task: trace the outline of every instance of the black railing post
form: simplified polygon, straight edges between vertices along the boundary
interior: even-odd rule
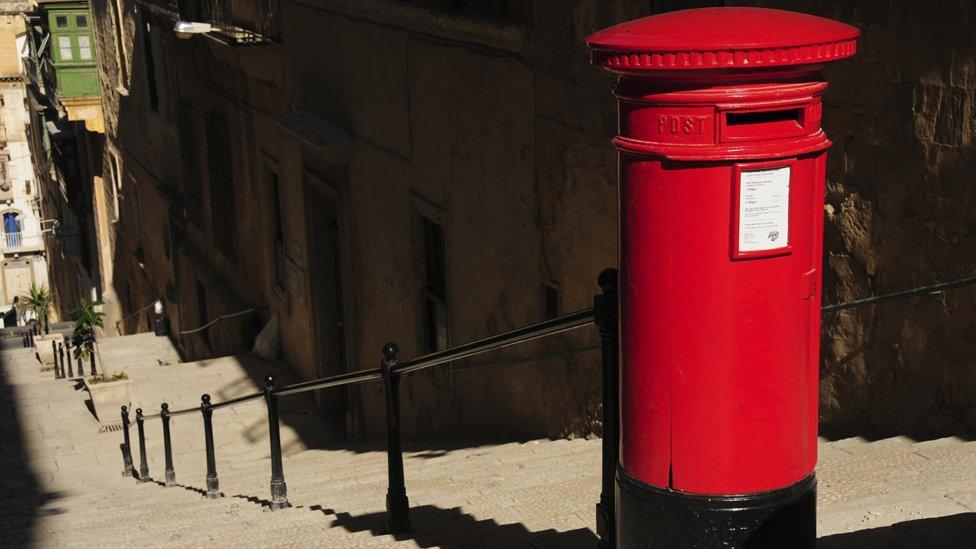
[[[70,340],[66,339],[65,342],[65,354],[66,356],[65,363],[67,367],[68,375],[69,379],[74,377],[72,356],[71,355],[71,349]]]
[[[268,412],[270,447],[272,474],[270,486],[272,498],[270,508],[276,510],[290,507],[287,497],[287,489],[283,473],[283,468],[280,439],[279,421],[277,399],[273,392],[275,383],[274,375],[269,375],[265,377],[264,393]]]
[[[140,458],[139,481],[142,482],[149,482],[149,474],[145,441],[143,413],[141,408],[137,408],[136,413],[136,418],[140,449]]]
[[[96,364],[96,358],[94,338],[92,340],[92,344],[90,352],[90,375],[95,376],[97,375]]]
[[[203,416],[205,440],[207,465],[206,486],[207,486],[206,497],[211,499],[215,499],[221,497],[219,490],[219,482],[216,471],[216,466],[212,424],[212,410],[211,397],[208,393],[201,396],[201,411]]]
[[[399,399],[399,375],[396,371],[399,350],[397,344],[389,343],[382,348],[384,359],[381,364],[381,372],[386,394],[388,471],[389,483],[386,501],[389,531],[394,535],[410,531],[409,510],[409,501],[406,493],[401,443]]]
[[[68,377],[67,373],[67,369],[65,363],[65,349],[63,344],[59,342],[58,347],[58,356],[61,372],[61,378],[65,379]]]
[[[160,415],[162,423],[164,446],[165,464],[165,486],[174,486],[176,483],[172,452],[170,428],[170,413],[168,403],[162,403],[161,408]]]
[[[123,476],[134,476],[134,472],[131,451],[129,427],[130,423],[128,409],[124,404],[121,408],[121,416],[124,439],[123,453],[124,465]]]
[[[54,375],[55,379],[60,379],[60,371],[58,363],[57,341],[51,341],[52,349],[52,356],[54,371]]]
[[[619,375],[617,269],[608,268],[601,272],[597,281],[603,292],[594,298],[594,310],[595,322],[599,330],[602,352],[603,414],[602,463],[602,489],[599,503],[596,505],[597,531],[602,547],[615,548],[615,473],[618,461],[619,435]]]
[[[78,348],[79,353],[77,357],[77,368],[79,377],[84,377],[85,375],[83,365],[83,360],[81,350],[82,352],[83,346]]]

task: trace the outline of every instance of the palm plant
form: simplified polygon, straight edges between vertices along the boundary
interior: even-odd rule
[[[25,309],[33,312],[38,322],[43,322],[45,334],[49,334],[49,318],[53,305],[54,298],[50,290],[43,284],[39,286],[34,282],[31,282],[27,294],[23,296],[24,305]]]
[[[98,309],[104,302],[100,300],[94,301],[82,299],[80,308],[74,311],[75,323],[72,338],[74,346],[74,358],[88,360],[95,353],[95,328],[104,328],[103,319],[106,314]]]

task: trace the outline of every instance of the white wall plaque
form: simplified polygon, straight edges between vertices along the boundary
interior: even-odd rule
[[[789,223],[790,165],[768,169],[744,171],[740,173],[738,204],[737,250],[739,254],[783,249],[789,247]]]

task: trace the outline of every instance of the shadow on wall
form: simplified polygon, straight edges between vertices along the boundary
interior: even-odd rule
[[[964,513],[949,516],[901,522],[891,526],[823,537],[818,542],[818,549],[912,549],[926,547],[945,549],[960,549],[973,547],[976,536],[976,513]]]
[[[58,507],[41,509],[48,503],[59,496],[43,491],[30,464],[32,460],[39,460],[41,456],[30,455],[24,433],[30,426],[24,425],[17,408],[17,401],[22,397],[10,382],[8,372],[11,365],[5,363],[5,356],[0,352],[0,440],[2,444],[0,455],[0,485],[2,496],[0,503],[3,509],[3,531],[0,535],[0,545],[7,547],[22,547],[31,545],[33,528],[37,520],[43,516],[62,513],[66,511]],[[9,349],[20,347],[20,337],[0,339],[0,349]]]

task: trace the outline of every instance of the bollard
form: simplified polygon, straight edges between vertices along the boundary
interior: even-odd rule
[[[65,362],[66,363],[68,372],[67,373],[69,378],[74,378],[73,366],[70,341],[66,339],[65,342],[66,357]]]
[[[136,411],[136,418],[140,449],[140,459],[139,482],[149,482],[149,474],[146,450],[144,430],[144,422],[142,409],[138,408]]]
[[[58,346],[58,361],[60,365],[61,374],[61,378],[65,379],[68,377],[65,364],[66,361],[65,356],[65,349],[63,344],[59,343]]]
[[[130,423],[128,409],[124,404],[121,408],[122,427],[124,438],[123,454],[124,464],[123,476],[134,477],[134,472],[131,451],[129,428]]]
[[[165,464],[165,487],[174,486],[176,483],[172,452],[170,428],[170,415],[168,403],[162,403],[160,415],[162,423],[164,444]]]
[[[618,346],[617,285],[617,269],[608,268],[601,272],[598,281],[603,293],[594,298],[595,321],[599,329],[602,350],[603,398],[602,473],[602,488],[599,502],[596,507],[597,531],[602,547],[615,548],[615,513],[614,509],[615,487],[615,473],[618,461],[619,433],[618,427],[619,359]]]
[[[221,497],[219,490],[219,482],[216,471],[215,453],[214,448],[212,425],[212,411],[211,398],[209,394],[204,394],[201,398],[201,411],[203,416],[205,439],[207,466],[206,487],[207,485],[206,497],[210,499],[215,499]]]
[[[264,391],[268,412],[270,447],[272,474],[270,486],[272,499],[269,507],[273,510],[286,508],[291,506],[287,499],[287,490],[283,472],[280,438],[277,398],[273,393],[275,379],[273,375],[268,375],[265,379]]]
[[[409,518],[409,503],[405,486],[400,430],[399,392],[399,375],[396,371],[399,350],[397,344],[389,343],[382,348],[384,359],[381,364],[381,372],[386,391],[387,424],[388,488],[386,502],[389,532],[396,535],[411,530]]]
[[[55,379],[60,379],[60,374],[58,362],[57,342],[52,340],[51,344],[52,348],[52,355],[54,375]]]
[[[85,375],[83,365],[83,361],[80,347],[79,349],[79,353],[77,357],[77,364],[78,376],[80,377],[84,377]]]

